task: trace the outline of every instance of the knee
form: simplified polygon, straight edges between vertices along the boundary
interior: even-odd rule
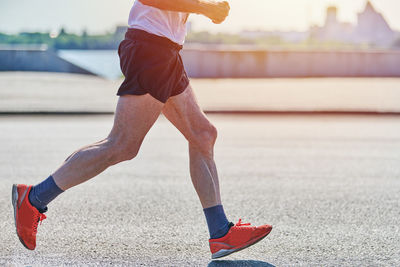
[[[138,154],[141,145],[135,142],[130,142],[126,140],[114,140],[110,142],[109,147],[110,154],[109,159],[109,163],[112,165],[122,162],[131,160],[135,158]]]
[[[133,159],[137,156],[139,151],[139,147],[133,146],[130,147],[122,148],[121,151],[120,161],[128,161]]]
[[[210,123],[208,125],[197,132],[194,133],[192,137],[189,141],[190,145],[194,146],[194,147],[202,152],[207,153],[207,154],[213,151],[213,148],[217,138],[218,133],[216,128],[215,127],[215,126]]]

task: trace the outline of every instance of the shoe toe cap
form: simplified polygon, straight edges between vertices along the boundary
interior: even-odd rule
[[[257,234],[268,234],[270,231],[271,233],[272,227],[271,225],[261,225],[263,226],[258,226],[256,229]]]

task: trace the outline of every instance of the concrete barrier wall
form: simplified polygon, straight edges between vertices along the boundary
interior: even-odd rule
[[[94,75],[91,72],[86,70],[60,58],[54,53],[50,51],[44,50],[0,50],[0,71],[33,71],[56,72],[61,72],[74,73],[87,74]]]
[[[182,51],[183,60],[189,76],[196,78],[244,78],[287,77],[400,77],[400,52],[392,51],[373,52],[369,51],[362,52],[356,51],[318,51],[314,52],[304,51],[262,51],[244,50],[192,49],[188,48]],[[40,71],[94,74],[87,70],[63,59],[53,52],[46,50],[0,50],[0,71]]]
[[[392,51],[374,52],[364,51],[366,52],[338,51],[333,52],[325,51],[314,52],[302,51],[230,51],[208,50],[184,49],[182,53],[184,63],[189,76],[197,78],[251,78],[274,77],[400,77],[400,52]]]

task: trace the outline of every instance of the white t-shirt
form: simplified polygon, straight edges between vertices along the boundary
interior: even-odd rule
[[[190,13],[177,12],[171,11],[167,11],[156,8],[142,4],[139,0],[136,0],[130,12],[129,21],[129,28],[133,28],[143,30],[149,33],[164,37],[165,37],[178,44],[183,45],[185,39],[186,33],[186,22]]]

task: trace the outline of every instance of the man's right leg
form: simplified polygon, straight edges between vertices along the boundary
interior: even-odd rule
[[[158,117],[163,107],[163,104],[149,95],[137,96],[129,96],[120,97],[116,111],[113,129],[107,138],[92,145],[87,146],[73,153],[52,176],[35,186],[19,185],[13,185],[12,200],[14,211],[14,215],[17,234],[20,240],[25,247],[32,250],[36,248],[36,235],[38,222],[46,218],[45,214],[39,213],[46,210],[47,204],[55,198],[60,193],[74,186],[84,182],[97,175],[110,166],[135,157],[145,136]]]

